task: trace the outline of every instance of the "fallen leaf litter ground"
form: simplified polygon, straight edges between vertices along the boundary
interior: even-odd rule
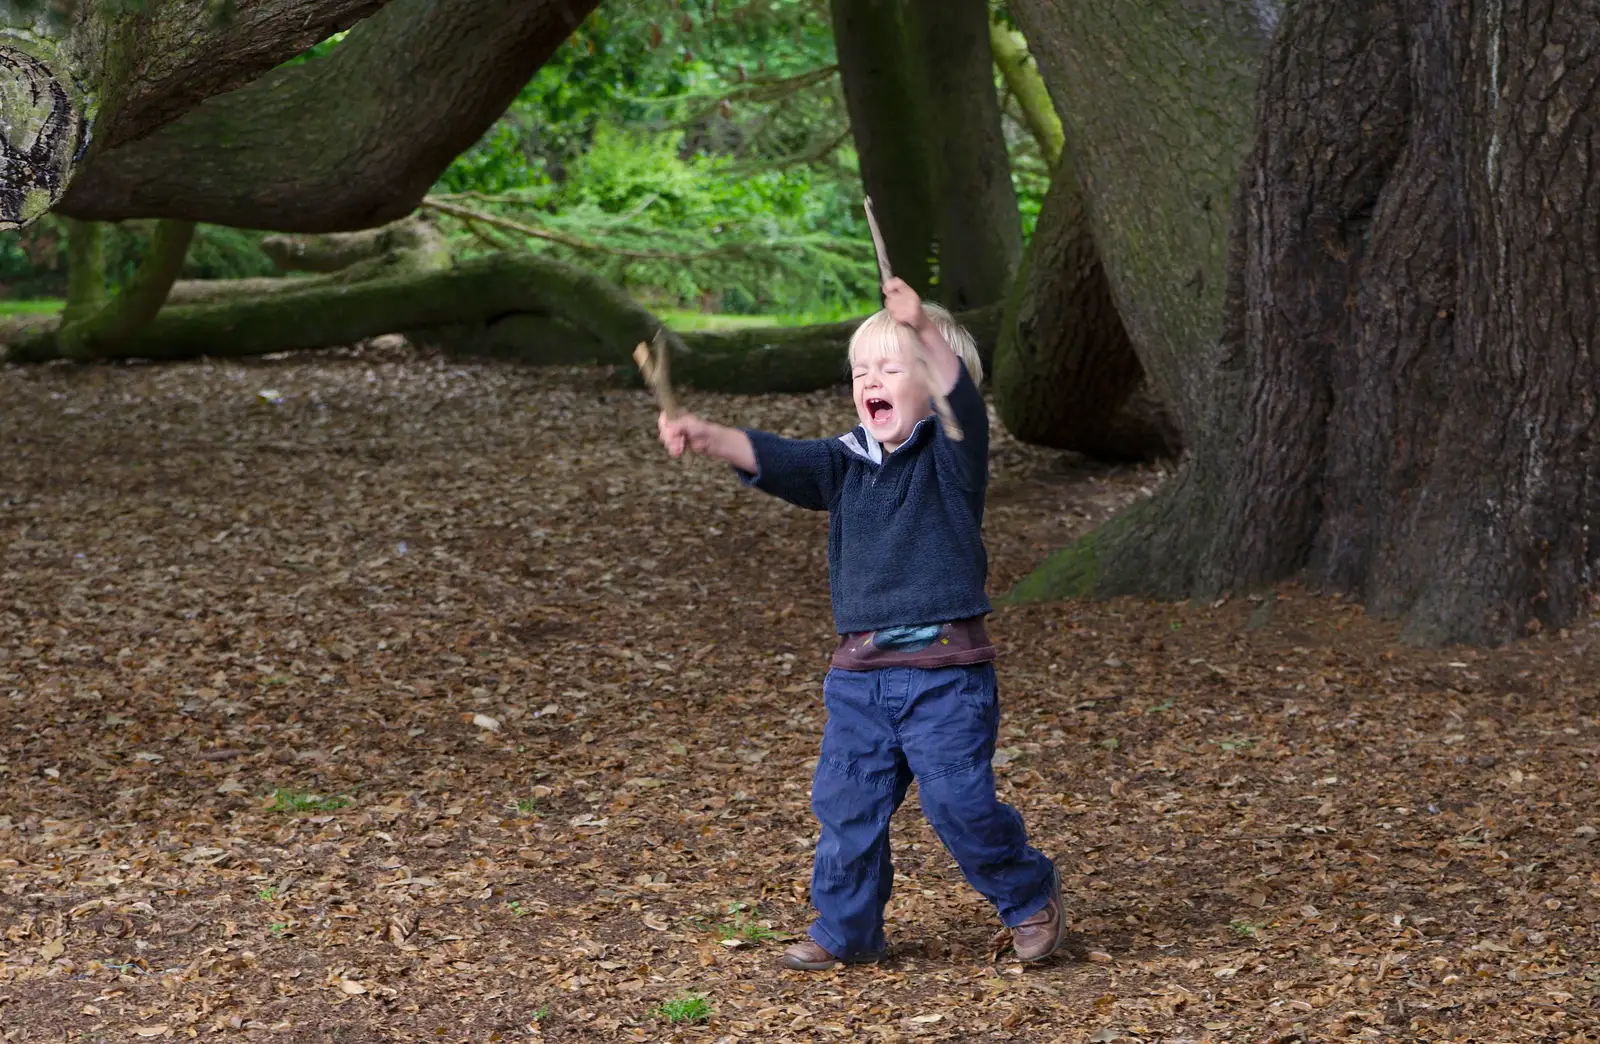
[[[824,520],[741,488],[717,465],[668,462],[653,440],[653,405],[600,372],[454,363],[393,346],[246,363],[0,370],[0,1037],[9,1042],[236,1036],[304,1041],[623,1041],[1600,1040],[1597,632],[1541,636],[1501,651],[1407,649],[1353,605],[1294,589],[1210,606],[1123,602],[999,609],[990,625],[1002,653],[1001,788],[1060,866],[1073,927],[1067,957],[1026,969],[999,950],[998,925],[909,803],[896,820],[895,960],[812,977],[775,968],[784,940],[808,924],[809,776],[822,721],[818,684],[830,649]],[[988,528],[992,591],[1003,591],[1052,549],[1154,485],[1153,472],[1103,470],[996,435]],[[696,395],[690,405],[712,416],[799,435],[833,434],[851,423],[847,398],[823,393],[753,399]],[[709,1020],[671,1024],[661,1004],[703,995]]]

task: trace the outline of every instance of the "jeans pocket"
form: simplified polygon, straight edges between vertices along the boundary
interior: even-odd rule
[[[962,697],[972,711],[978,714],[981,720],[992,727],[998,723],[998,705],[997,682],[994,667],[990,662],[959,668],[964,674],[961,684]]]

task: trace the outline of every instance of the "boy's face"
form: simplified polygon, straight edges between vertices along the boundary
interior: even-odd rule
[[[881,356],[852,360],[853,395],[858,416],[868,432],[892,452],[907,440],[918,422],[932,413],[930,392],[925,382],[913,369],[908,358],[903,354],[899,356]]]

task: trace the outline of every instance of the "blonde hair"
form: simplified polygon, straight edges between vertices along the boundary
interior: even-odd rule
[[[849,342],[849,359],[852,365],[868,359],[900,357],[909,346],[914,346],[916,336],[910,328],[899,323],[884,309],[869,317],[856,328]],[[983,367],[974,338],[969,332],[955,322],[948,310],[938,305],[924,302],[923,308],[930,320],[966,367],[975,384],[982,384]]]

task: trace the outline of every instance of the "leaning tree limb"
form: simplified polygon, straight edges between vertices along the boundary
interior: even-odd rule
[[[1012,95],[1016,98],[1030,132],[1049,166],[1054,168],[1060,157],[1065,144],[1062,124],[1038,68],[1038,63],[1029,52],[1027,42],[1021,33],[1004,24],[991,13],[990,36],[995,63]]]
[[[403,273],[343,285],[324,285],[220,303],[185,304],[163,309],[149,325],[99,356],[108,359],[176,360],[206,356],[231,357],[345,345],[379,334],[474,321],[501,314],[531,312],[562,317],[605,344],[630,345],[653,334],[660,323],[612,283],[583,269],[536,255],[493,255],[471,260],[441,271]],[[63,357],[60,342],[47,331],[9,348],[8,362],[36,362]]]
[[[137,336],[160,311],[183,263],[196,226],[193,222],[165,220],[158,222],[148,249],[129,283],[91,312],[67,319],[54,336],[62,356],[77,361],[106,357]]]
[[[350,233],[268,236],[260,246],[282,269],[317,273],[313,275],[216,280],[187,280],[174,283],[167,299],[172,305],[221,304],[283,294],[303,294],[319,288],[350,287],[365,281],[440,271],[452,266],[450,246],[433,222],[417,215],[378,228]]]
[[[1056,104],[1099,257],[1128,336],[1159,399],[1166,404],[1185,441],[1191,445],[1210,407],[1212,390],[1205,364],[1220,335],[1227,270],[1230,209],[1250,138],[1258,75],[1270,36],[1276,3],[1236,3],[1231,0],[1160,0],[1131,4],[1116,0],[1013,0],[1010,6]]]
[[[386,333],[402,333],[415,342],[453,354],[503,358],[531,365],[609,364],[631,373],[630,346],[649,338],[662,326],[659,320],[604,278],[564,263],[532,255],[506,254],[473,259],[440,271],[412,271],[345,283],[331,282],[338,274],[271,280],[217,281],[274,284],[242,297],[221,288],[178,283],[168,304],[144,330],[107,357],[172,361],[204,357],[243,357],[345,345]],[[807,327],[668,334],[674,384],[684,388],[754,394],[810,391],[848,383],[847,344],[860,319]],[[5,362],[42,362],[62,358],[50,321],[29,321],[23,334],[12,333]],[[954,316],[986,350],[992,349],[1001,318],[999,305]]]
[[[181,118],[86,165],[57,207],[65,214],[85,218],[167,217],[296,232],[346,231],[382,224],[410,213],[440,174],[504,112],[519,90],[595,6],[595,0],[391,0],[378,13],[355,26],[333,52],[314,61],[272,70],[245,87],[207,100]]]
[[[411,215],[385,225],[353,232],[306,235],[281,234],[268,236],[262,240],[261,249],[278,267],[286,271],[332,273],[347,269],[359,262],[419,252],[433,254],[448,250],[448,245],[433,222],[420,215]]]
[[[1064,159],[1057,168],[1008,301],[996,352],[992,381],[997,412],[1009,431],[1022,442],[1078,452],[1103,460],[1139,460],[1175,456],[1180,445],[1177,431],[1158,399],[1149,391],[1144,372],[1125,331],[1096,250],[1070,159]]]

